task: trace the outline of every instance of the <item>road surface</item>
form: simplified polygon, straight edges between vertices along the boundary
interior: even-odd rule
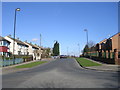
[[[3,87],[4,88],[118,88],[118,74],[117,72],[99,71],[93,70],[89,70],[81,68],[77,62],[76,63],[75,59],[60,59],[53,61],[47,64],[42,65],[29,69],[30,70],[20,71],[16,72],[7,74],[2,76],[3,82],[2,81]]]

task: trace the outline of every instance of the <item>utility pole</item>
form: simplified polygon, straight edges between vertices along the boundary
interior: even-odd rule
[[[41,46],[41,37],[42,37],[40,33],[40,48]]]
[[[67,57],[68,55],[68,46],[67,48]]]
[[[87,42],[87,47],[88,45],[88,30],[86,29],[83,30],[86,32]],[[87,53],[88,56],[88,49],[86,53]]]
[[[78,57],[80,54],[80,46],[78,42],[78,54],[79,52]]]
[[[41,47],[42,49],[41,44],[41,37],[42,37],[40,33],[40,51],[42,54]],[[40,59],[41,61],[41,56]]]

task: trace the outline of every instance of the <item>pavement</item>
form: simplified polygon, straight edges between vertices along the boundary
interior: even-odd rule
[[[119,72],[120,70],[120,65],[107,64],[102,64],[104,63],[98,62],[87,58],[85,59],[98,63],[103,65],[99,66],[95,66],[87,67],[82,67],[86,69],[97,70],[106,71],[110,71]]]
[[[118,76],[119,78],[118,72],[113,72],[103,71],[87,69],[82,68],[77,62],[76,60],[71,58],[72,59],[58,59],[48,63],[39,65],[39,66],[26,70],[10,73],[2,75],[2,87],[5,88],[117,88],[119,87],[118,80]]]
[[[30,68],[15,68],[16,66],[21,65],[22,65],[34,62],[40,61],[40,60],[34,60],[32,61],[26,62],[14,65],[10,66],[2,67],[0,74],[1,75],[2,75],[15,72],[27,70]],[[45,58],[41,60],[41,61],[46,61],[50,62],[56,60],[54,59],[49,58]],[[44,64],[46,64],[45,62]]]

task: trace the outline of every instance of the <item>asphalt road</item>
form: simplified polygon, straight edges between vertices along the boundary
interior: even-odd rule
[[[117,72],[99,71],[92,70],[88,70],[81,68],[77,62],[73,59],[60,59],[51,62],[47,64],[42,65],[29,69],[30,70],[20,71],[16,72],[7,74],[2,76],[2,84],[3,88],[118,88],[118,74]]]

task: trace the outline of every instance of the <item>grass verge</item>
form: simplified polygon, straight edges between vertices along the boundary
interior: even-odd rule
[[[79,64],[85,67],[94,66],[101,66],[103,64],[99,64],[91,61],[84,58],[75,58]]]
[[[46,61],[36,61],[38,62],[34,62],[22,65],[17,66],[14,68],[29,68],[42,64],[48,62]]]

